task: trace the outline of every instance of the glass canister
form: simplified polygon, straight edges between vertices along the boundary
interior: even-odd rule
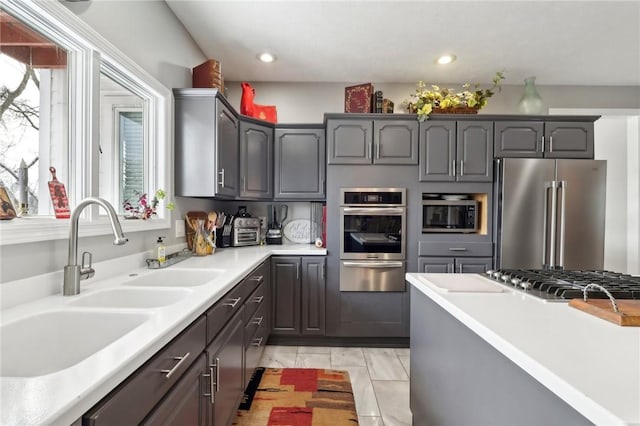
[[[539,94],[535,85],[535,81],[536,77],[529,77],[525,79],[525,84],[524,93],[519,103],[519,110],[522,114],[535,115],[547,114],[547,109],[540,95]]]

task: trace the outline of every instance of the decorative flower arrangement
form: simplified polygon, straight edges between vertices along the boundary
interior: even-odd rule
[[[464,112],[476,112],[487,104],[489,98],[493,96],[495,92],[501,90],[501,81],[505,79],[503,71],[498,71],[493,79],[493,86],[488,89],[480,89],[480,83],[473,84],[473,90],[471,90],[471,84],[467,83],[462,86],[464,90],[460,92],[456,92],[452,89],[432,85],[430,91],[424,82],[420,81],[417,85],[416,93],[411,96],[411,100],[407,101],[410,111],[417,113],[419,121],[423,121],[428,118],[429,114],[435,110],[442,113],[453,112],[457,109],[467,110]]]
[[[136,195],[138,196],[137,205],[132,204],[130,200],[128,199],[123,202],[123,208],[125,212],[125,217],[145,220],[158,213],[156,210],[160,201],[166,198],[166,192],[159,188],[155,193],[154,197],[149,201],[146,193],[142,193],[135,191]],[[172,210],[175,206],[173,202],[169,202],[166,206],[167,210]]]

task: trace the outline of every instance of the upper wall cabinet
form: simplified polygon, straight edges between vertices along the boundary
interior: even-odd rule
[[[409,119],[388,119],[384,118],[374,119],[327,119],[328,164],[377,164],[410,165],[418,164],[418,134],[419,124],[413,116]]]
[[[176,196],[235,198],[239,193],[238,159],[239,155],[238,144],[239,138],[238,119],[234,110],[219,93],[217,89],[174,89],[175,107],[175,189]]]
[[[325,199],[325,176],[326,172],[325,153],[325,135],[323,126],[307,126],[301,125],[288,127],[278,126],[275,131],[274,156],[274,198],[280,200],[300,199],[321,200]]]
[[[240,123],[240,197],[248,199],[271,199],[273,195],[273,130],[272,126],[264,125],[258,123],[247,118],[242,117]]]
[[[581,158],[592,159],[594,155],[594,126],[592,122],[557,121],[554,117],[554,121],[507,121],[495,123],[495,142],[494,151],[496,157]]]
[[[491,182],[493,178],[493,122],[487,121],[442,121],[430,119],[420,124],[420,158],[419,181],[428,181]]]

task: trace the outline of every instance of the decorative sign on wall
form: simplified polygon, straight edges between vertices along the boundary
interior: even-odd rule
[[[289,240],[294,243],[311,243],[310,236],[310,230],[311,225],[309,219],[295,219],[285,224],[283,231],[285,237]]]

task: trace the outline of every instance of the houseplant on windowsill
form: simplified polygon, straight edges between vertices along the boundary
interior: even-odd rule
[[[157,214],[157,206],[159,205],[160,201],[166,198],[166,192],[159,188],[155,193],[153,198],[149,200],[146,193],[135,192],[138,197],[137,204],[135,205],[127,198],[123,203],[124,215],[125,219],[141,219],[145,220]],[[171,210],[175,207],[173,202],[169,202],[166,206],[167,210]]]
[[[424,82],[420,81],[417,85],[416,93],[412,95],[410,100],[405,101],[408,105],[410,112],[417,113],[419,121],[425,121],[431,113],[475,113],[487,104],[489,98],[493,96],[495,92],[501,90],[501,81],[505,79],[503,71],[498,71],[493,79],[493,86],[488,89],[481,89],[479,83],[474,84],[472,89],[470,83],[467,83],[462,86],[464,90],[456,93],[453,89],[442,88],[433,84],[429,90]]]

